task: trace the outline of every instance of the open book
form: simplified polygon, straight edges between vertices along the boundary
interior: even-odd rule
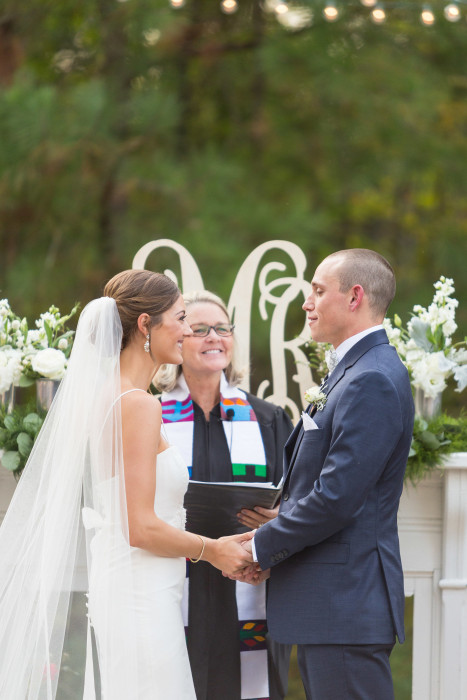
[[[242,525],[237,518],[237,514],[243,508],[253,509],[255,505],[267,508],[273,508],[278,504],[282,490],[282,481],[276,486],[271,483],[227,482],[202,482],[190,480],[184,503],[187,513],[187,530],[203,535],[214,538],[248,531],[248,528]]]

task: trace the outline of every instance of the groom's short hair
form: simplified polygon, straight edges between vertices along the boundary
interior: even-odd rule
[[[368,249],[354,248],[352,249],[345,249],[332,254],[327,258],[341,258],[342,262],[337,271],[341,293],[345,293],[354,285],[361,285],[368,299],[370,309],[377,315],[385,315],[387,310],[395,295],[396,287],[395,277],[393,269],[387,260],[377,252]]]

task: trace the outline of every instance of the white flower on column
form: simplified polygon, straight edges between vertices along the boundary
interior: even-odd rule
[[[0,349],[0,393],[2,393],[9,390],[11,386],[18,386],[20,381],[22,369],[21,362],[21,351],[9,348]]]
[[[412,383],[414,387],[421,388],[428,397],[435,398],[438,394],[443,392],[447,385],[446,380],[452,373],[455,363],[447,359],[442,351],[434,353],[425,353],[416,360],[412,360]]]
[[[64,353],[60,350],[52,348],[46,348],[48,349],[40,350],[32,357],[31,364],[32,369],[43,377],[58,380],[63,378],[65,371],[67,362]]]

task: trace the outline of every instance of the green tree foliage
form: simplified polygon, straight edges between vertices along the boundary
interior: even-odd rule
[[[269,239],[289,239],[301,246],[309,260],[309,275],[324,254],[343,247],[372,247],[388,257],[396,268],[400,290],[392,310],[404,315],[415,303],[427,304],[432,294],[431,284],[443,274],[454,278],[459,299],[467,299],[464,266],[466,247],[467,75],[461,60],[467,49],[466,23],[449,24],[440,17],[434,27],[422,27],[411,4],[393,9],[385,26],[373,26],[364,7],[349,3],[338,23],[323,22],[319,0],[302,0],[314,13],[314,24],[297,32],[287,31],[254,0],[239,0],[240,10],[230,17],[220,13],[218,0],[188,0],[182,10],[172,10],[167,0],[59,0],[29,0],[27,4],[5,0],[0,11],[0,294],[9,298],[19,314],[36,314],[53,303],[66,307],[78,299],[85,303],[100,292],[106,278],[129,265],[142,244],[161,237],[173,238],[193,252],[207,286],[227,298],[241,262],[255,246]],[[464,303],[457,316],[462,329],[466,326],[467,310]],[[252,363],[263,361],[262,334]],[[163,256],[151,262],[159,270],[166,264]]]

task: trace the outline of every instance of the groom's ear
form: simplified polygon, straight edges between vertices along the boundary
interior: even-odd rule
[[[365,292],[361,285],[354,285],[350,291],[349,310],[353,312],[357,310],[361,305],[363,301]]]

